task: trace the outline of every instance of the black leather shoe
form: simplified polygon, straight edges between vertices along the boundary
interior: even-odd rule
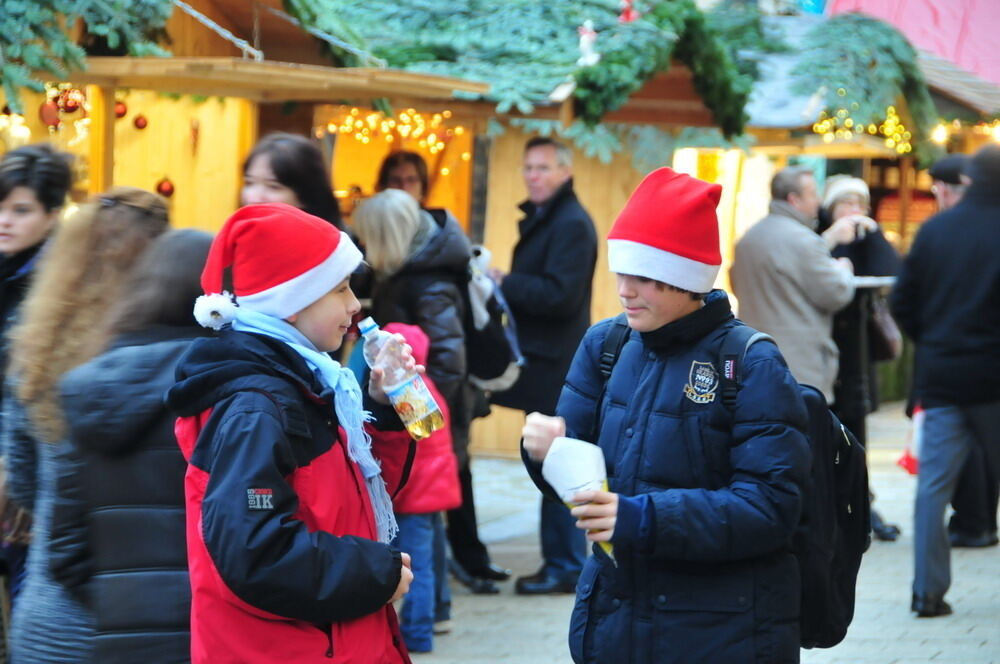
[[[877,525],[873,525],[872,531],[876,539],[883,541],[893,541],[897,540],[901,532],[899,527],[893,524],[886,523],[882,522]]]
[[[469,574],[463,567],[453,560],[449,561],[450,570],[455,579],[464,585],[474,594],[499,594],[500,591],[491,579]]]
[[[532,575],[518,578],[515,585],[515,593],[523,595],[560,594],[571,594],[576,592],[576,581],[568,579],[561,579],[547,575],[544,570]]]
[[[914,595],[911,604],[911,611],[916,612],[917,617],[935,617],[944,616],[952,614],[952,607],[942,598],[934,598]]]
[[[484,567],[478,568],[470,571],[470,575],[494,581],[507,581],[510,577],[513,571],[501,567],[493,563],[489,563]]]
[[[973,534],[962,531],[949,531],[949,538],[951,547],[956,548],[980,548],[993,546],[999,543],[997,531],[984,531],[977,534]]]

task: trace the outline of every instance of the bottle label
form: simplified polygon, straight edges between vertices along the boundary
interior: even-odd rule
[[[426,385],[419,375],[414,375],[405,381],[386,391],[387,396],[404,424],[407,428],[427,417],[439,409],[437,404]]]

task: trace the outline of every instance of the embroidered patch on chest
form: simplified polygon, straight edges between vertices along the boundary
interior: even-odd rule
[[[248,510],[274,510],[273,499],[273,490],[264,488],[252,488],[247,490]]]
[[[684,387],[684,395],[693,402],[701,404],[714,402],[719,383],[719,377],[712,363],[693,361],[689,373],[688,383]]]

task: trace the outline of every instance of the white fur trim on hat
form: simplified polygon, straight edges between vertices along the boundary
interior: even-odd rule
[[[345,233],[341,232],[341,237],[337,247],[324,261],[296,277],[265,290],[249,295],[237,296],[237,304],[250,310],[284,319],[301,311],[328,293],[331,289],[350,275],[362,261],[363,257],[360,251]]]
[[[840,175],[833,176],[827,180],[822,204],[824,208],[829,209],[840,199],[846,195],[851,194],[855,194],[861,197],[866,203],[870,202],[870,193],[868,185],[862,180],[858,178],[849,176]]]
[[[697,293],[708,293],[713,287],[721,266],[706,264],[644,244],[627,240],[611,239],[608,243],[608,259],[610,271],[614,273],[644,277],[665,283],[681,289]]]

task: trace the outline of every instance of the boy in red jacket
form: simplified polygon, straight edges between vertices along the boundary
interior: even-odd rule
[[[283,203],[243,207],[229,219],[213,243],[201,280],[206,294],[194,306],[199,323],[219,330],[218,337],[196,341],[181,360],[167,401],[179,416],[174,430],[189,465],[185,480],[188,554],[192,593],[192,660],[197,664],[262,662],[400,664],[410,662],[390,603],[407,592],[412,576],[407,555],[388,546],[397,531],[389,495],[397,490],[411,442],[384,396],[381,371],[374,371],[364,397],[354,376],[325,354],[338,348],[359,305],[349,286],[349,277],[361,262],[361,254],[346,235],[324,221]],[[381,472],[377,456],[396,472]]]

